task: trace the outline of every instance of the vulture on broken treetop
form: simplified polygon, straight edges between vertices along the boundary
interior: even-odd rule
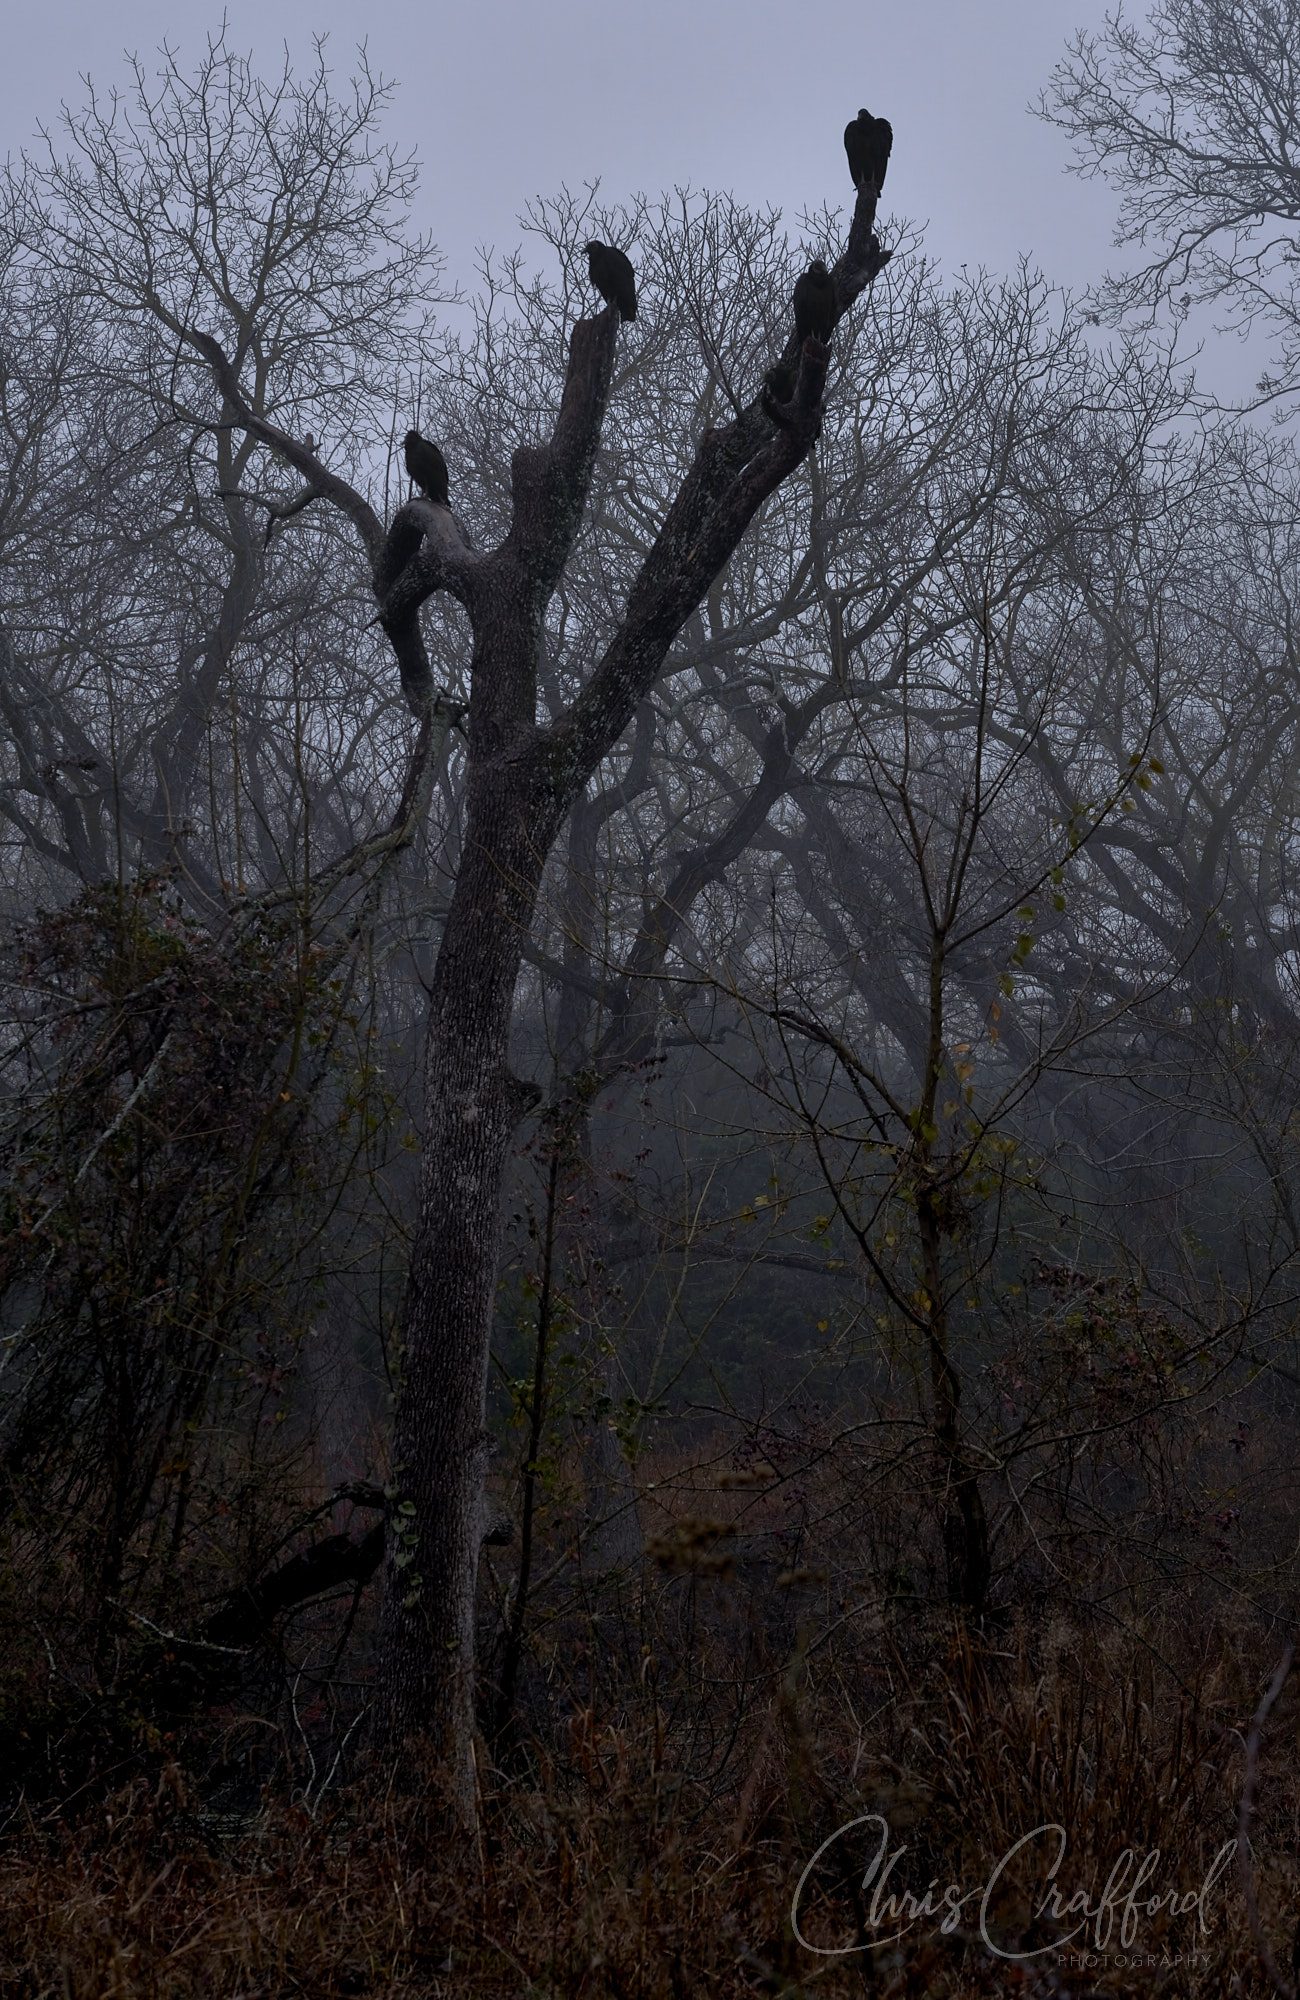
[[[585,245],[588,258],[590,279],[594,287],[607,302],[617,305],[622,321],[634,321],[636,316],[636,295],[635,276],[632,264],[623,252],[598,240],[593,240]]]
[[[864,107],[845,128],[844,144],[855,189],[872,183],[879,192],[883,187],[893,140],[892,127],[887,119],[874,117]]]
[[[409,476],[430,500],[445,507],[449,506],[449,472],[444,458],[437,446],[413,429],[405,435],[404,446],[405,464]]]
[[[835,284],[822,259],[816,259],[796,282],[793,297],[796,331],[801,344],[810,335],[824,343],[829,341],[835,320],[836,296]]]

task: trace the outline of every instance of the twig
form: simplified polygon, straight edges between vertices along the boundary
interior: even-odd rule
[[[130,1609],[114,1598],[108,1597],[105,1602],[128,1618],[147,1629],[170,1644],[242,1658],[246,1656],[247,1649],[180,1635],[161,1627],[143,1615]]]
[[[1294,1639],[1285,1649],[1266,1693],[1255,1714],[1247,1741],[1245,1774],[1239,1819],[1237,1859],[1251,1932],[1262,1963],[1277,1992],[1286,2000],[1297,2000],[1297,1986],[1283,1974],[1263,1933],[1256,1895],[1249,1837],[1249,1830],[1255,1808],[1258,1774],[1258,1759],[1263,1729],[1295,1664],[1296,1644]]]

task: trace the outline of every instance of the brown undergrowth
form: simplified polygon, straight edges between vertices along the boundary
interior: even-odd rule
[[[866,1995],[875,2000],[982,2000],[1006,1994],[1254,2000],[1278,1990],[1262,1967],[1233,1843],[1250,1764],[1256,1774],[1250,1872],[1262,1931],[1284,1979],[1292,1968],[1300,1907],[1300,1673],[1287,1677],[1265,1722],[1254,1725],[1286,1644],[1296,1556],[1284,1434],[1262,1418],[1247,1431],[1237,1406],[1181,1434],[1168,1422],[1122,1470],[1121,1502],[1071,1462],[1059,1491],[1051,1458],[995,1510],[998,1594],[982,1619],[945,1609],[933,1490],[916,1432],[884,1412],[870,1428],[808,1413],[782,1434],[665,1439],[635,1466],[646,1559],[631,1575],[592,1577],[574,1543],[579,1472],[558,1461],[542,1524],[511,1727],[480,1747],[481,1827],[476,1842],[446,1840],[435,1789],[366,1766],[365,1729],[375,1660],[374,1593],[336,1595],[295,1611],[239,1687],[186,1709],[166,1676],[173,1721],[149,1714],[146,1651],[94,1707],[89,1661],[39,1615],[49,1576],[29,1564],[8,1572],[2,1705],[61,1746],[0,1778],[0,1993],[38,2000],[277,2000],[282,1996],[466,1996],[468,2000],[685,2000],[685,1996]],[[482,1664],[489,1695],[520,1551],[493,1547],[484,1560]]]
[[[710,1684],[735,1641],[721,1602],[741,1587],[735,1575],[674,1582],[673,1594],[696,1598],[694,1638],[703,1659],[693,1691],[674,1683],[651,1645],[621,1698],[574,1703],[546,1746],[525,1742],[506,1773],[484,1769],[482,1840],[468,1851],[439,1839],[433,1801],[361,1777],[287,1801],[273,1786],[238,1826],[215,1825],[176,1762],[163,1762],[80,1810],[20,1803],[5,1832],[2,1990],[32,2000],[200,2000],[209,1997],[482,1995],[669,2000],[696,1994],[1045,1995],[1265,1995],[1235,1866],[1219,1875],[1197,1909],[1170,1910],[1168,1894],[1198,1889],[1235,1833],[1246,1737],[1260,1696],[1263,1633],[1190,1618],[1158,1628],[1057,1610],[1036,1628],[1019,1618],[981,1635],[945,1614],[906,1604],[843,1616],[832,1635],[804,1616],[784,1661],[753,1666],[743,1699]],[[1268,1723],[1254,1843],[1262,1923],[1283,1963],[1289,1961],[1300,1845],[1300,1786],[1291,1752],[1300,1702],[1285,1692]],[[1035,1828],[1065,1828],[1056,1916],[1042,1908],[1055,1835],[1040,1836],[997,1878],[996,1864]],[[1130,1934],[1124,1935],[1124,1892],[1151,1854]],[[879,1841],[900,1852],[874,1908]],[[821,1843],[856,1820],[810,1872],[795,1911],[795,1887]],[[944,1925],[949,1884],[964,1897],[957,1921]]]

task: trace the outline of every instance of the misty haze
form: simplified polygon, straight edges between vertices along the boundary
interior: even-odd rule
[[[0,189],[0,1986],[25,2000],[843,1996],[1288,1996],[1300,1990],[1300,1439],[1300,0],[1149,0],[1108,19],[1094,0],[797,16],[745,7],[396,9],[371,33],[335,0],[183,20],[138,0],[116,15],[59,7],[15,26],[0,93],[10,145]]]

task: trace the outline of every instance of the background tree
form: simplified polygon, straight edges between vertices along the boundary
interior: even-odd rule
[[[1117,12],[1100,34],[1080,31],[1055,71],[1042,108],[1076,143],[1080,173],[1105,176],[1123,195],[1116,241],[1137,251],[1135,265],[1110,279],[1101,296],[1118,313],[1172,306],[1177,314],[1199,304],[1224,305],[1229,325],[1244,333],[1256,328],[1275,335],[1276,372],[1263,371],[1257,389],[1261,403],[1290,395],[1300,383],[1300,296],[1295,275],[1297,230],[1300,225],[1300,104],[1294,71],[1300,12],[1293,0],[1161,0],[1141,23]]]
[[[354,420],[389,435],[394,361],[428,352],[423,303],[436,287],[427,246],[397,241],[409,174],[370,139],[384,93],[364,72],[350,103],[333,98],[324,67],[266,88],[217,40],[193,80],[169,60],[156,80],[137,68],[134,123],[120,98],[69,119],[70,160],[51,155],[5,181],[4,415],[11,450],[3,507],[4,814],[16,864],[6,875],[17,999],[6,1041],[6,1500],[24,1538],[42,1521],[51,1551],[80,1536],[85,1558],[59,1627],[79,1661],[83,1630],[102,1695],[121,1683],[123,1619],[172,1617],[178,1571],[208,1589],[212,1573],[189,1552],[218,1536],[232,1448],[248,1455],[222,1561],[252,1574],[284,1533],[293,1480],[310,1449],[283,1405],[306,1350],[345,1343],[344,1285],[375,1292],[392,1249],[370,1196],[405,1132],[381,1120],[371,995],[383,984],[385,874],[424,821],[448,726],[376,680],[368,575],[313,486],[286,489],[227,422],[208,358],[195,370],[166,322],[183,299],[244,354],[257,407],[338,429],[345,453]],[[319,1284],[334,1268],[333,1310],[322,1310]]]

